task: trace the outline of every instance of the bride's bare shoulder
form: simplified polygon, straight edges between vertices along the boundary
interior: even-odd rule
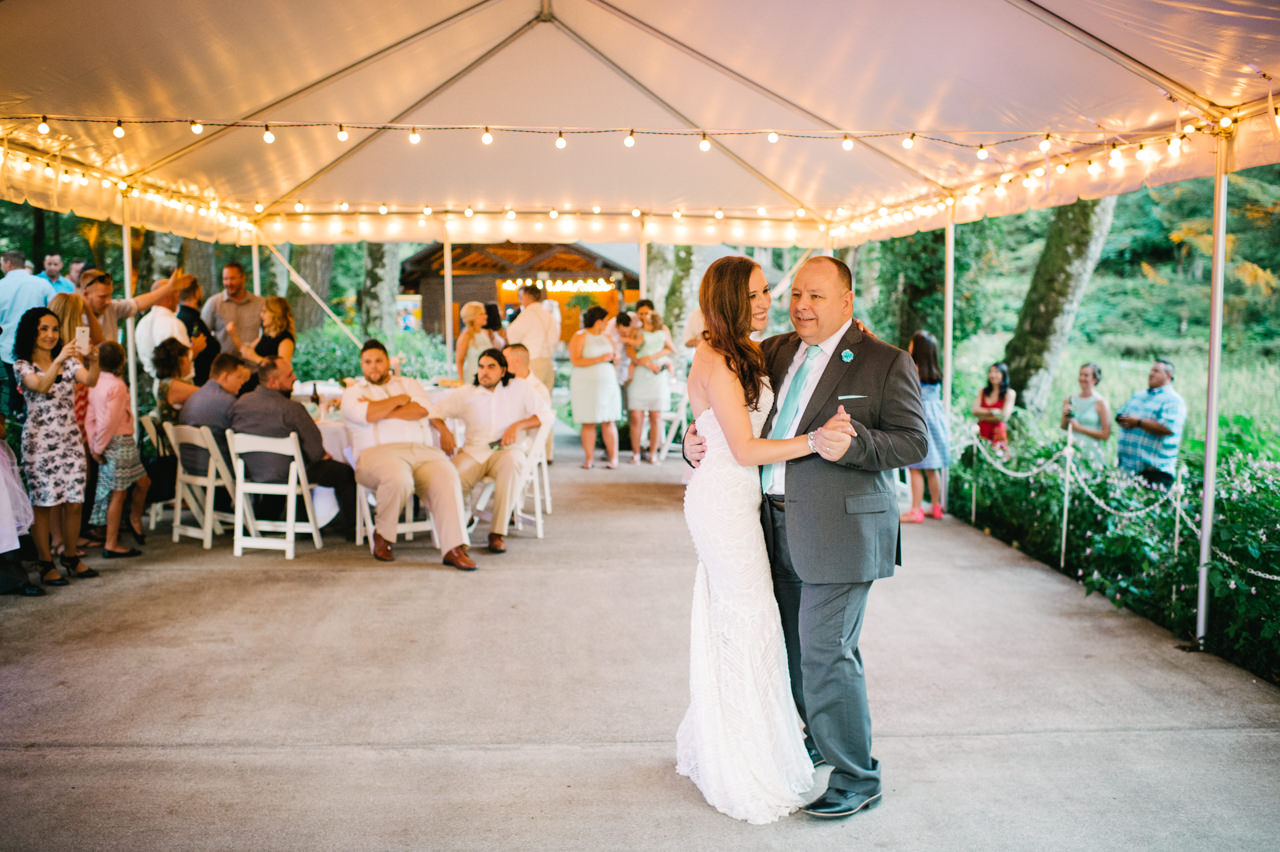
[[[714,349],[708,342],[703,341],[696,347],[690,368],[698,368],[702,371],[713,372],[719,370],[729,370],[724,354]]]

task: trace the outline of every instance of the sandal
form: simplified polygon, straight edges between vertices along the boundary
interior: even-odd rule
[[[65,586],[70,585],[70,581],[60,574],[54,578],[50,578],[47,576],[49,572],[56,572],[56,568],[52,560],[37,560],[35,564],[39,573],[40,583],[45,586]]]
[[[83,564],[78,557],[59,556],[59,562],[61,567],[69,572],[71,577],[78,579],[86,579],[98,577],[100,576],[99,572],[86,566],[83,571],[77,571],[76,567]]]

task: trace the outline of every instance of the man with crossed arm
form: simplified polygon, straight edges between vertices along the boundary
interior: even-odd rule
[[[442,451],[432,445],[427,394],[420,384],[411,378],[391,375],[390,361],[384,344],[372,338],[364,344],[361,354],[362,378],[345,391],[340,407],[356,459],[356,482],[375,492],[377,504],[373,539],[375,559],[392,562],[397,526],[404,504],[415,493],[425,501],[431,513],[446,565],[470,572],[478,567],[468,554],[461,487],[457,470]]]
[[[441,435],[441,448],[452,457],[464,490],[468,492],[486,475],[495,479],[494,502],[487,550],[494,553],[506,553],[505,537],[519,486],[518,479],[527,458],[526,446],[520,440],[520,431],[537,428],[551,416],[550,406],[529,382],[512,376],[507,369],[507,362],[501,350],[489,349],[480,354],[475,384],[452,392],[433,412],[431,423]],[[445,423],[445,417],[455,417],[465,422],[466,440],[458,452],[455,438]]]

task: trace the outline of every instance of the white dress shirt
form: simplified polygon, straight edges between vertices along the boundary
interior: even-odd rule
[[[152,362],[153,353],[156,347],[166,339],[173,338],[190,348],[191,342],[184,323],[178,318],[175,312],[162,305],[154,305],[136,325],[134,334],[136,351],[139,360],[148,374],[155,376],[155,368]]]
[[[438,418],[459,418],[465,423],[465,442],[460,451],[483,464],[494,451],[489,444],[500,440],[509,426],[535,415],[544,423],[551,415],[549,403],[529,381],[513,377],[506,386],[499,384],[491,391],[476,385],[465,386],[449,394],[432,412],[432,416]]]
[[[554,354],[555,346],[559,339],[559,326],[554,317],[547,311],[539,308],[538,303],[533,303],[522,310],[506,329],[507,342],[523,344],[529,351],[530,360],[552,358]]]
[[[362,450],[372,446],[400,443],[409,443],[434,446],[433,433],[427,417],[416,420],[386,418],[371,424],[367,418],[369,403],[404,394],[430,412],[429,398],[424,388],[415,379],[394,375],[383,385],[374,385],[362,378],[345,390],[341,404],[341,412],[355,458]]]
[[[848,331],[853,322],[851,317],[834,334],[817,344],[821,351],[814,359],[807,374],[805,383],[801,390],[794,423],[790,424],[786,433],[777,435],[778,438],[794,437],[796,428],[802,419],[817,385],[840,341]],[[789,391],[793,378],[805,360],[809,346],[802,341],[785,376],[780,389],[776,390],[776,406],[780,409]],[[786,462],[773,465],[774,469],[772,483],[768,493],[782,497],[785,493],[785,480]]]

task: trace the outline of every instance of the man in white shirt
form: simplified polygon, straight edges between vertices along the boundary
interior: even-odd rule
[[[365,343],[361,353],[362,378],[345,391],[340,408],[356,460],[356,482],[374,491],[377,501],[374,538],[374,557],[382,561],[392,561],[397,528],[406,501],[415,493],[428,505],[444,557],[443,562],[465,572],[477,569],[467,550],[462,493],[457,470],[442,451],[432,445],[427,394],[420,384],[411,378],[391,375],[389,357],[383,343],[371,339]]]
[[[518,290],[522,313],[507,327],[507,340],[511,343],[521,343],[528,349],[530,370],[546,388],[549,393],[554,385],[555,373],[553,360],[555,349],[560,340],[560,320],[549,308],[556,302],[545,303],[545,292],[536,285],[523,285]],[[547,447],[547,457],[550,462],[554,457],[552,441],[549,435]]]
[[[173,277],[157,283],[150,292],[137,295],[128,299],[113,299],[114,283],[107,273],[99,269],[89,269],[82,272],[80,279],[80,286],[89,309],[98,323],[104,340],[119,341],[120,321],[141,313],[165,297],[173,288]]]
[[[135,347],[139,362],[150,376],[156,376],[152,358],[155,348],[166,339],[173,338],[189,348],[193,345],[184,323],[177,316],[176,311],[178,304],[178,290],[190,280],[194,280],[192,276],[180,276],[176,287],[170,287],[135,326]],[[193,359],[200,351],[193,350],[190,355]]]
[[[480,354],[475,384],[457,390],[436,406],[431,422],[440,434],[442,449],[453,457],[463,489],[468,492],[484,477],[491,476],[495,481],[491,528],[488,538],[488,550],[494,553],[506,553],[505,538],[527,452],[520,440],[520,431],[537,428],[551,416],[550,406],[531,384],[508,373],[506,360],[501,351],[490,349]],[[447,416],[461,419],[465,425],[465,443],[457,453],[456,440],[444,421]]]
[[[507,361],[507,370],[513,377],[521,379],[531,384],[550,408],[551,402],[550,390],[531,372],[529,352],[523,344],[517,343],[511,343],[504,348],[503,354]]]

